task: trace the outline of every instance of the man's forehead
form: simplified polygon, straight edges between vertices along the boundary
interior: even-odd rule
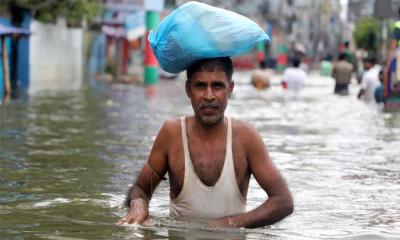
[[[193,74],[192,80],[206,80],[203,78],[209,78],[209,77],[218,79],[223,80],[228,80],[226,73],[222,70],[218,69],[213,69],[215,70],[202,70],[198,71]]]

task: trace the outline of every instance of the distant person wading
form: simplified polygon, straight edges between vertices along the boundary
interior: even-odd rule
[[[284,89],[286,89],[295,93],[298,93],[303,88],[307,75],[305,71],[299,67],[301,63],[301,59],[296,57],[292,59],[292,67],[287,68],[283,73],[282,85]]]
[[[375,90],[380,84],[378,74],[379,76],[380,67],[376,65],[376,58],[373,56],[369,56],[363,60],[363,63],[365,71],[362,78],[361,83],[361,89],[360,89],[358,94],[358,98],[368,103],[373,102],[375,102]]]
[[[345,53],[340,53],[338,59],[338,61],[334,63],[332,71],[332,76],[335,80],[335,84],[334,93],[336,94],[347,95],[348,93],[348,86],[351,81],[352,76],[353,72],[353,65],[346,59],[348,59]]]

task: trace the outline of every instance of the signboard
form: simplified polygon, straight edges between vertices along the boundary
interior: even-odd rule
[[[375,1],[374,12],[374,16],[380,19],[388,18],[392,17],[393,12],[392,11],[392,1],[390,0],[377,0],[379,1]]]
[[[145,18],[145,12],[141,10],[126,16],[125,19],[124,24],[127,35],[126,35],[128,40],[133,40],[144,35],[146,33]]]
[[[164,0],[144,0],[144,9],[150,11],[157,11],[159,12],[163,10],[164,8]]]
[[[104,7],[107,9],[114,11],[127,11],[138,10],[143,9],[143,1],[145,0],[104,0]]]

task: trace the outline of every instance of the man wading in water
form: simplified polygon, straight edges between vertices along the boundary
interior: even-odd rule
[[[195,116],[190,116],[169,120],[163,125],[156,138],[147,162],[141,171],[135,183],[130,189],[126,201],[129,211],[125,217],[120,220],[118,224],[129,223],[136,223],[141,224],[147,220],[149,216],[148,206],[154,189],[168,172],[170,186],[170,215],[177,218],[184,218],[205,219],[211,227],[254,228],[275,223],[292,213],[294,208],[292,197],[285,183],[276,167],[270,158],[262,139],[255,128],[241,121],[224,116],[225,111],[229,97],[235,85],[231,78],[233,71],[232,62],[229,57],[198,60],[187,69],[186,92],[191,101]],[[246,212],[246,200],[250,178],[252,174],[268,195],[268,199],[254,210]]]

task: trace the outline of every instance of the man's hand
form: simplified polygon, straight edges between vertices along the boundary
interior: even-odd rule
[[[232,216],[228,216],[230,217],[226,217],[215,219],[213,219],[208,222],[208,226],[214,228],[237,228],[237,226],[233,223],[232,218]]]
[[[117,225],[121,225],[126,223],[129,224],[143,224],[147,219],[148,221],[149,213],[148,206],[146,201],[145,200],[141,198],[136,198],[138,199],[133,199],[130,203],[130,209],[126,216],[121,219],[117,222]]]

